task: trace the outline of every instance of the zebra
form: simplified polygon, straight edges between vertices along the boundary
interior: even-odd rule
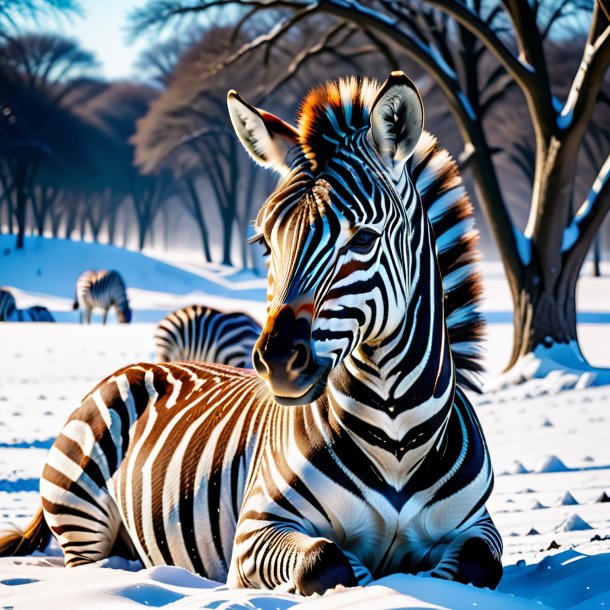
[[[46,307],[38,305],[33,306],[23,309],[18,309],[16,305],[16,301],[12,293],[5,289],[0,289],[0,321],[13,322],[25,322],[29,321],[36,322],[53,322],[55,321],[51,313]]]
[[[18,317],[19,321],[40,322],[56,322],[51,312],[45,306],[35,305],[24,309],[17,310]]]
[[[198,305],[192,305],[173,312],[163,319],[157,327],[154,338],[158,362],[182,360],[207,361],[243,368],[252,368],[251,356],[254,345],[263,329],[247,314],[240,312],[224,313],[209,307]]]
[[[41,479],[42,506],[24,534],[12,533],[0,541],[1,552],[32,551],[54,533],[70,567],[101,560],[114,552],[139,557],[146,566],[172,563],[234,587],[281,589],[307,595],[342,585],[353,586],[399,571],[495,588],[502,576],[501,539],[484,505],[493,487],[493,473],[483,432],[461,384],[456,384],[456,363],[462,362],[462,378],[474,385],[482,326],[478,307],[480,287],[470,206],[454,162],[423,129],[423,106],[416,87],[402,72],[394,72],[380,88],[373,80],[344,79],[314,88],[302,103],[297,128],[244,102],[234,90],[228,94],[229,113],[237,135],[255,161],[280,173],[281,181],[259,211],[256,222],[257,237],[268,249],[267,318],[252,355],[256,371],[198,362],[132,365],[121,369],[97,385],[73,413],[49,452]]]
[[[120,274],[114,270],[87,270],[80,275],[76,283],[76,292],[73,310],[81,308],[80,322],[90,324],[92,309],[97,308],[103,309],[103,323],[105,325],[109,308],[114,306],[119,323],[130,323],[132,316],[132,312],[129,306],[125,284]]]
[[[16,314],[16,302],[14,297],[11,292],[3,288],[0,288],[0,321],[12,321]]]

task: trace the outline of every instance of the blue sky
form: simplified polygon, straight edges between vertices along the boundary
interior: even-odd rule
[[[145,4],[147,0],[80,0],[84,15],[80,17],[39,19],[38,23],[33,27],[37,30],[43,29],[53,31],[79,40],[83,47],[94,52],[101,65],[100,75],[108,79],[128,78],[134,76],[133,64],[139,52],[151,44],[145,37],[131,44],[127,44],[125,29],[128,13],[134,8]]]

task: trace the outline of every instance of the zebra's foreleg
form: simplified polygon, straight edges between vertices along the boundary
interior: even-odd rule
[[[500,535],[485,508],[482,513],[476,521],[462,530],[451,542],[444,547],[440,559],[434,568],[422,574],[429,576],[437,577],[477,586],[495,589],[500,582],[503,572],[501,557],[503,544]]]
[[[102,322],[104,326],[106,324],[109,308],[105,308],[107,309],[104,309]]]
[[[278,589],[303,595],[320,594],[339,585],[348,586],[355,586],[359,583],[350,562],[339,546],[325,538],[314,538],[300,531],[287,530],[285,523],[265,527],[254,532],[237,531],[233,556],[227,582],[232,587],[242,587]]]

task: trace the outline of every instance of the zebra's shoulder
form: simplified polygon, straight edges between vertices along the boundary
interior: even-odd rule
[[[482,362],[483,351],[484,321],[479,308],[484,287],[479,268],[478,231],[475,227],[473,207],[462,181],[457,164],[448,151],[441,146],[433,135],[424,131],[409,163],[411,177],[420,195],[422,204],[430,219],[437,243],[439,265],[443,280],[445,315],[453,357],[456,365],[458,382],[465,387],[480,391],[480,374],[483,370]]]

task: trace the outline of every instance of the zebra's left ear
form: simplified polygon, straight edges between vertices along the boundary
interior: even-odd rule
[[[414,83],[403,73],[395,70],[390,76],[379,92],[371,110],[369,137],[370,141],[384,161],[389,161],[392,165],[406,161],[412,154],[417,144],[423,128],[424,113],[422,100]]]
[[[227,101],[230,117],[236,133],[242,144],[253,160],[263,166],[274,170],[283,175],[287,174],[289,169],[285,162],[286,154],[291,147],[297,143],[298,133],[295,128],[274,115],[258,109],[246,103],[235,91],[231,90],[228,94]]]

